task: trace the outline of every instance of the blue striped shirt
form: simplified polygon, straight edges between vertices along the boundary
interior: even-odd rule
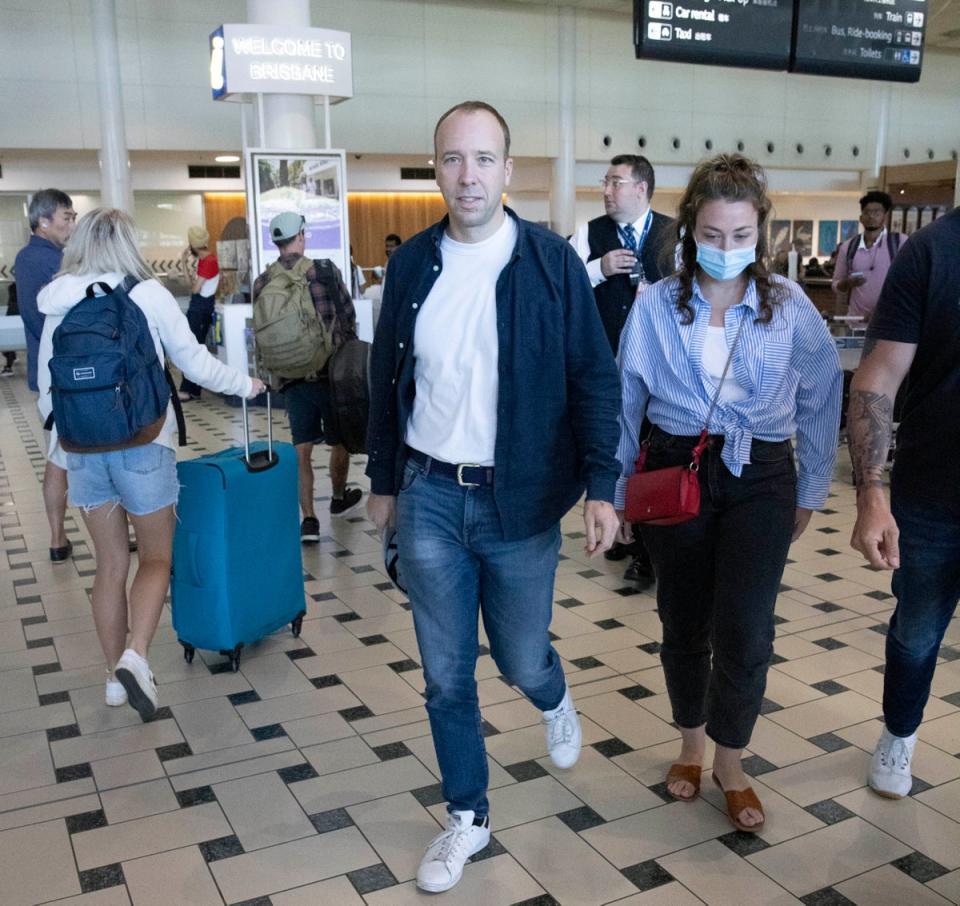
[[[843,378],[835,345],[818,311],[797,284],[775,275],[770,279],[781,287],[783,301],[775,306],[770,324],[754,323],[759,310],[755,284],[751,278],[742,301],[725,312],[725,333],[728,349],[733,342],[741,318],[747,317],[729,368],[749,396],[740,402],[718,402],[708,430],[725,437],[721,458],[732,474],[739,477],[750,458],[752,440],[781,441],[795,436],[798,456],[797,507],[820,509],[827,497],[837,450]],[[623,472],[616,489],[616,508],[623,509],[627,476],[633,473],[639,445],[638,433],[645,413],[652,423],[673,435],[698,435],[703,428],[716,387],[702,365],[702,355],[711,308],[695,279],[690,304],[696,314],[692,323],[683,325],[675,302],[679,281],[671,276],[649,287],[632,307],[622,334],[619,356],[622,389],[621,434],[617,455]]]

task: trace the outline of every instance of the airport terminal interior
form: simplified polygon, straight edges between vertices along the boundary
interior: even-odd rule
[[[550,633],[583,725],[583,752],[572,770],[557,769],[548,756],[540,712],[500,675],[481,634],[477,679],[489,768],[491,843],[468,862],[461,883],[443,894],[424,894],[414,882],[425,845],[444,828],[445,805],[424,700],[424,676],[409,601],[387,575],[380,538],[361,505],[342,518],[330,515],[331,485],[325,446],[313,455],[320,543],[302,546],[305,617],[299,635],[284,627],[243,650],[237,671],[221,653],[199,649],[188,663],[166,606],[148,655],[159,693],[158,713],[147,723],[132,708],[104,706],[104,665],[89,603],[96,567],[91,538],[76,508],[66,510],[72,558],[53,563],[41,484],[46,461],[45,434],[21,349],[0,381],[0,902],[6,906],[214,906],[401,906],[429,901],[482,906],[744,906],[781,904],[891,906],[960,903],[960,613],[947,628],[917,743],[910,794],[898,802],[874,794],[866,776],[882,722],[885,638],[894,603],[889,572],[873,569],[849,544],[857,509],[849,456],[842,437],[829,498],[790,550],[775,608],[776,635],[763,704],[743,765],[767,812],[756,835],[732,828],[720,790],[707,778],[696,802],[674,801],[663,780],[680,744],[661,665],[656,590],[624,580],[625,563],[586,556],[582,501],[564,519]],[[224,310],[249,291],[252,200],[243,174],[252,148],[344,153],[336,178],[314,192],[341,199],[369,320],[376,316],[387,233],[407,239],[445,213],[433,176],[432,124],[453,103],[476,96],[500,108],[514,132],[514,177],[505,199],[520,215],[564,234],[603,212],[599,183],[614,153],[645,153],[658,175],[652,208],[671,217],[695,163],[708,154],[741,148],[767,168],[774,207],[771,245],[821,262],[858,229],[858,197],[879,188],[893,196],[892,226],[910,234],[956,205],[960,112],[960,0],[890,0],[885,6],[924,11],[923,71],[913,83],[635,58],[633,0],[0,0],[0,316],[17,254],[30,237],[25,210],[34,191],[52,186],[69,193],[79,216],[125,192],[146,259],[185,308],[190,288],[176,266],[191,226],[204,226],[221,250]],[[352,94],[328,110],[310,101],[309,143],[293,144],[271,107],[212,99],[210,36],[223,23],[285,23],[285,17],[352,36]],[[206,393],[184,405],[188,442],[176,455],[183,461],[244,443],[241,410],[233,400]],[[804,286],[848,353],[864,344],[829,283],[811,271]],[[121,123],[127,175],[105,162],[103,134]],[[117,28],[116,70],[100,67],[105,9]],[[348,485],[370,492],[362,453],[351,460]],[[286,413],[272,409],[272,436],[290,442]],[[110,77],[123,98],[110,112],[100,82]],[[266,409],[250,407],[252,435],[265,435]],[[211,335],[207,343],[223,358],[224,337]],[[824,12],[846,4],[808,3]]]

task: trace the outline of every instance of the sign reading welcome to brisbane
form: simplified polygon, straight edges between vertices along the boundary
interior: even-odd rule
[[[266,93],[325,95],[335,102],[353,97],[351,38],[350,33],[328,29],[247,24],[224,24],[210,35],[210,80],[214,100],[228,99],[234,95]]]

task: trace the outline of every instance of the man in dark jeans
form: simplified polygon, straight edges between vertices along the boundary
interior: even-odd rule
[[[280,381],[298,461],[298,489],[302,513],[301,542],[318,543],[320,539],[320,525],[315,513],[312,453],[315,445],[325,443],[331,447],[329,466],[332,489],[331,516],[343,516],[360,502],[362,495],[360,488],[346,488],[350,459],[349,454],[337,435],[332,410],[329,383],[324,369],[306,379],[284,380],[282,376],[275,375]],[[305,274],[319,318],[328,326],[332,325],[335,348],[356,337],[356,316],[350,296],[335,265],[336,283],[322,281],[315,263]],[[305,220],[302,215],[284,211],[270,221],[270,234],[280,253],[279,264],[288,270],[305,257]],[[253,304],[269,281],[269,270],[258,277],[253,288]],[[339,294],[340,316],[334,293]]]
[[[960,426],[960,309],[956,297],[960,278],[960,209],[956,209],[913,235],[894,258],[870,323],[862,359],[851,385],[848,423],[851,453],[858,478],[857,519],[850,542],[877,568],[893,570],[892,589],[897,601],[886,638],[883,705],[884,727],[874,752],[868,776],[869,786],[881,796],[898,800],[909,794],[913,783],[911,760],[944,636],[960,598]],[[909,373],[888,500],[883,481],[898,387]]]
[[[617,531],[611,502],[618,469],[614,454],[618,432],[619,384],[585,271],[571,247],[558,236],[505,210],[501,199],[512,172],[508,126],[497,111],[481,101],[459,103],[440,118],[434,134],[437,180],[449,212],[443,221],[409,239],[393,253],[371,359],[371,408],[368,437],[369,517],[381,532],[396,523],[398,553],[410,599],[426,680],[426,703],[448,808],[446,829],[429,844],[417,873],[417,886],[434,893],[457,885],[467,859],[489,844],[488,767],[481,726],[475,670],[478,653],[478,616],[481,611],[492,655],[506,681],[517,686],[543,715],[546,751],[556,767],[571,768],[580,755],[581,727],[549,632],[562,517],[584,494],[585,549],[592,557],[610,547]]]

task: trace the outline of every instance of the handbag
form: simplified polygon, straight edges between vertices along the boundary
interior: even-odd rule
[[[708,444],[710,420],[718,402],[720,390],[728,372],[744,321],[750,316],[745,314],[741,319],[703,428],[692,450],[689,464],[645,471],[650,439],[643,441],[635,465],[635,473],[629,477],[627,484],[624,517],[626,522],[654,525],[674,525],[692,520],[699,515],[701,494],[698,474],[701,457]]]

